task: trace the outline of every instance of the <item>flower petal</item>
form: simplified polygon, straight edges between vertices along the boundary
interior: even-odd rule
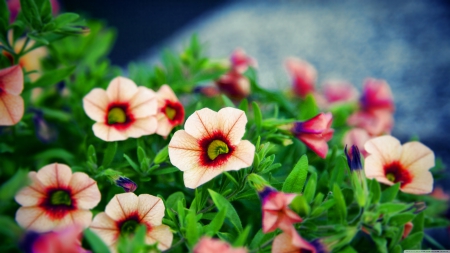
[[[384,165],[399,160],[401,155],[402,149],[400,142],[395,138],[391,136],[387,135],[386,136],[382,136],[374,138],[366,142],[364,146],[365,150],[370,154],[369,157],[373,155],[381,159],[381,163]]]
[[[216,168],[210,168],[197,165],[197,166],[188,170],[184,171],[184,176],[183,174],[184,182],[185,186],[188,188],[194,189],[203,184],[209,181],[223,172],[223,171],[222,167]]]
[[[131,115],[132,113],[134,118],[142,118],[147,117],[151,115],[156,115],[157,111],[157,99],[154,91],[148,88],[144,87],[140,86],[142,87],[138,87],[136,92],[134,95],[129,101],[131,113]]]
[[[13,95],[5,92],[0,92],[0,126],[2,125],[6,126],[7,125],[13,125],[19,122],[23,116],[24,112],[24,102],[22,97],[17,95]]]
[[[203,108],[203,109],[196,111],[186,120],[185,125],[185,131],[190,135],[196,139],[201,139],[206,136],[212,136],[214,130],[220,129],[219,120],[217,112],[215,112],[208,108]]]
[[[245,126],[247,122],[247,118],[244,111],[235,108],[227,107],[219,110],[218,114],[219,124],[226,138],[228,138],[231,144],[237,144],[241,140],[244,135],[245,131]]]
[[[101,212],[95,216],[89,228],[93,231],[109,246],[113,245],[116,241],[120,232],[118,228],[117,227],[116,222],[108,216],[105,212]]]
[[[255,146],[250,142],[246,140],[243,140],[236,146],[234,151],[227,162],[222,166],[223,170],[223,171],[238,170],[242,168],[248,167],[252,165],[255,151]]]
[[[370,155],[365,159],[364,164],[364,168],[365,174],[367,178],[371,179],[375,178],[378,181],[388,185],[393,185],[394,183],[388,180],[385,175],[384,166],[381,159],[376,156]]]
[[[20,65],[16,65],[3,69],[0,70],[0,90],[2,90],[12,95],[19,95],[22,91],[24,87],[23,71]]]
[[[120,76],[115,78],[110,82],[106,92],[111,102],[129,102],[138,91],[138,89],[135,83],[130,79],[123,77]]]
[[[158,119],[157,126],[156,134],[161,135],[159,136],[167,137],[172,130],[174,126],[170,123],[167,117],[162,113],[158,113],[157,118]]]
[[[38,207],[22,207],[17,210],[15,219],[20,226],[26,229],[30,229],[39,232],[45,232],[49,231],[53,229],[55,225],[52,221],[48,221],[48,220],[45,216],[45,212],[42,208]]]
[[[147,231],[146,239],[146,243],[149,244],[153,244],[157,242],[158,242],[158,249],[163,250],[169,249],[171,245],[173,240],[173,235],[168,226],[164,225],[160,225],[160,226],[153,227],[148,233]]]
[[[164,217],[165,207],[163,202],[160,198],[147,194],[142,194],[138,196],[139,199],[138,212],[140,220],[152,226],[158,226],[162,224],[162,218]]]
[[[127,136],[124,135],[124,133],[119,131],[113,127],[109,126],[104,123],[103,123],[98,122],[93,125],[93,131],[95,136],[105,141],[118,141],[127,139]]]
[[[105,90],[99,88],[95,88],[90,92],[83,98],[83,107],[86,114],[93,120],[99,122],[104,122],[105,120],[105,116],[107,112],[108,105],[110,102],[107,94]]]
[[[45,166],[38,171],[36,175],[37,178],[44,186],[49,187],[66,187],[68,186],[72,176],[72,170],[67,165],[63,164],[54,163]]]
[[[155,133],[157,128],[157,122],[156,117],[152,116],[148,116],[148,117],[138,119],[133,122],[125,132],[125,135],[129,137],[138,138],[142,136],[149,135]]]
[[[69,213],[70,214],[71,222],[68,224],[77,224],[83,227],[83,228],[87,228],[91,224],[92,218],[92,212],[88,210],[76,210]],[[59,228],[65,227],[67,226],[66,224],[62,225],[64,223],[62,223],[56,227]]]
[[[200,158],[202,150],[198,143],[197,139],[196,139],[183,130],[178,130],[180,131],[176,131],[171,140],[168,147],[169,157],[172,164],[176,167],[182,171],[191,170],[189,169],[197,168]]]
[[[91,209],[95,207],[99,203],[101,199],[101,195],[96,181],[91,178],[86,174],[81,172],[77,172],[73,174],[69,185],[72,191],[72,197],[75,198],[78,208],[83,209]]]
[[[413,173],[413,174],[417,174],[430,169],[435,166],[435,157],[433,151],[426,146],[419,142],[407,142],[402,147],[402,151],[400,159],[400,162],[404,168]]]
[[[432,192],[433,188],[433,177],[430,171],[419,171],[419,172],[415,174],[413,179],[411,183],[407,184],[403,187],[401,187],[401,191],[413,194],[427,194]]]
[[[165,84],[161,86],[157,93],[158,100],[160,101],[164,101],[165,99],[173,101],[178,101],[178,99],[173,91],[170,87],[169,85]]]
[[[322,158],[325,158],[328,152],[328,146],[327,141],[328,137],[324,138],[325,137],[321,134],[314,134],[302,133],[297,135],[297,138],[301,140],[304,144]]]
[[[35,206],[41,203],[42,199],[46,197],[46,194],[44,188],[42,184],[36,177],[36,172],[33,171],[28,173],[28,177],[29,177],[32,183],[28,186],[24,188],[21,189],[15,196],[15,198],[16,202],[23,206]]]
[[[129,215],[138,210],[139,199],[138,198],[135,194],[130,192],[131,193],[128,193],[116,194],[110,201],[107,205],[105,209],[105,213],[114,220],[116,221],[124,219],[128,217]]]

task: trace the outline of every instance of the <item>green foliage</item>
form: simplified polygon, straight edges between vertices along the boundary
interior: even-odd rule
[[[303,155],[299,160],[291,172],[286,179],[286,180],[283,185],[282,191],[284,192],[291,193],[298,193],[302,192],[303,187],[306,181],[306,178],[308,170],[308,160],[306,155]]]

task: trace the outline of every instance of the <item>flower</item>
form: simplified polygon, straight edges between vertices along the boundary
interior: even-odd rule
[[[227,107],[215,112],[207,108],[196,111],[185,121],[185,130],[180,130],[175,133],[170,142],[168,148],[170,160],[173,165],[184,172],[184,182],[186,187],[191,188],[195,188],[209,181],[218,175],[225,171],[236,170],[250,166],[252,164],[255,150],[255,146],[247,140],[241,140],[245,132],[245,126],[247,122],[247,118],[244,112],[238,109]]]
[[[57,129],[50,124],[44,119],[44,115],[42,111],[42,110],[35,109],[31,109],[32,112],[34,112],[33,118],[33,122],[35,126],[35,130],[37,138],[42,142],[45,143],[49,143],[53,142],[57,139],[58,135],[58,133]]]
[[[443,190],[443,188],[438,186],[439,187],[435,187],[430,195],[432,197],[435,199],[439,200],[448,201],[450,200],[450,195]]]
[[[246,97],[250,94],[250,83],[247,77],[246,77],[241,73],[235,70],[231,70],[231,71],[221,76],[216,82],[216,84],[221,91],[225,94],[231,98],[235,100],[240,100]]]
[[[209,253],[213,252],[220,253],[246,253],[248,252],[245,248],[239,247],[241,248],[232,248],[229,244],[218,239],[215,239],[206,237],[202,237],[194,248],[193,251],[195,253]]]
[[[33,231],[28,231],[25,235],[22,241],[22,249],[27,253],[58,253],[62,252],[67,253],[86,253],[90,252],[82,248],[81,245],[82,227],[75,225],[67,227],[61,230],[44,233],[40,234]]]
[[[196,86],[193,91],[195,93],[199,93],[206,96],[207,97],[214,97],[220,95],[220,91],[217,87],[213,86]]]
[[[156,133],[166,138],[174,127],[183,123],[185,114],[183,105],[181,104],[176,96],[172,90],[169,85],[163,85],[156,94],[158,103],[157,117],[158,125]]]
[[[114,180],[114,181],[117,186],[123,188],[125,192],[134,192],[137,188],[137,184],[128,178],[127,177],[119,176]]]
[[[347,158],[348,165],[351,171],[351,181],[354,192],[355,198],[360,207],[364,207],[368,196],[368,189],[366,179],[361,161],[361,155],[357,146],[354,145],[353,144],[349,153],[346,145],[344,150]]]
[[[232,67],[235,71],[239,73],[243,73],[247,70],[249,66],[256,67],[257,65],[257,61],[247,55],[243,49],[239,48],[236,48],[231,55],[230,59]]]
[[[0,125],[14,125],[20,121],[23,116],[24,112],[24,100],[20,95],[24,87],[24,82],[22,68],[18,65],[13,66],[0,70]]]
[[[322,158],[325,158],[328,151],[328,146],[327,142],[332,138],[334,131],[331,127],[332,119],[332,113],[320,113],[312,118],[306,121],[302,122],[295,122],[292,127],[291,132],[309,148]]]
[[[365,129],[359,128],[354,128],[346,132],[343,139],[343,144],[346,145],[353,145],[357,146],[363,156],[365,157],[369,154],[365,151],[364,146],[364,144],[371,138],[367,131]]]
[[[54,163],[45,166],[37,172],[29,172],[28,176],[32,181],[31,185],[22,189],[16,194],[15,199],[21,206],[16,213],[16,220],[24,229],[34,230],[38,232],[46,232],[55,229],[63,228],[73,224],[77,224],[83,227],[87,227],[91,223],[92,213],[88,210],[95,207],[100,201],[101,195],[96,182],[86,174],[81,172],[72,173],[71,169],[67,165]]]
[[[168,226],[162,224],[162,220],[164,216],[165,207],[163,202],[160,198],[147,194],[142,194],[138,196],[130,192],[115,195],[106,206],[105,211],[96,215],[90,227],[110,248],[114,253],[116,244],[120,236],[128,236],[134,234],[135,230],[141,225],[145,225],[147,229],[145,240],[146,244],[151,244],[158,243],[157,247],[161,250],[167,249],[172,245],[173,235]]]
[[[111,81],[106,91],[99,88],[95,88],[83,98],[83,106],[86,113],[89,117],[98,122],[93,125],[93,133],[99,138],[105,141],[113,141],[124,140],[130,137],[136,138],[155,133],[157,126],[157,121],[155,116],[157,111],[157,103],[155,93],[151,90],[145,87],[137,87],[133,81],[124,77],[117,77]]]
[[[402,146],[398,140],[391,136],[380,136],[372,139],[365,143],[365,148],[369,155],[365,161],[365,171],[367,178],[374,178],[380,182],[388,185],[392,185],[396,183],[400,183],[400,189],[405,192],[415,194],[426,194],[431,192],[433,187],[433,177],[429,170],[435,165],[435,159],[433,151],[421,143],[416,141],[406,143]]]
[[[384,80],[375,79],[371,78],[367,78],[364,83],[364,89],[363,94],[360,100],[362,106],[365,111],[377,110],[381,110],[394,111],[394,107],[393,96],[388,83]]]
[[[349,167],[351,171],[358,171],[362,170],[362,166],[360,154],[358,147],[354,145],[352,145],[350,153],[349,151],[348,153],[347,146],[345,146],[345,154],[347,158],[347,162]]]
[[[317,78],[317,72],[315,68],[309,63],[303,60],[296,58],[288,58],[285,62],[286,68],[292,79],[293,89],[294,93],[302,98],[304,98],[315,90],[315,85]]]
[[[272,253],[289,253],[302,252],[306,249],[306,252],[317,253],[323,253],[328,252],[324,246],[317,240],[310,243],[304,239],[298,234],[294,228],[289,231],[285,232],[275,237],[272,246]]]
[[[404,225],[403,235],[402,233],[402,239],[405,239],[411,232],[414,226],[412,222],[410,221],[408,222]]]
[[[358,96],[358,92],[354,86],[350,83],[345,81],[334,80],[330,80],[325,82],[322,86],[323,94],[326,99],[328,103],[347,102],[356,101]]]
[[[386,134],[390,133],[394,123],[394,120],[392,112],[385,110],[375,110],[371,111],[358,111],[352,114],[347,120],[348,125],[353,126],[364,129],[372,136],[377,136],[386,133]]]
[[[274,231],[278,228],[284,231],[288,231],[293,228],[293,224],[303,221],[300,217],[288,207],[288,206],[298,194],[290,194],[279,192],[274,189],[270,187],[265,187],[259,194],[262,204],[262,229],[264,233],[268,233]]]

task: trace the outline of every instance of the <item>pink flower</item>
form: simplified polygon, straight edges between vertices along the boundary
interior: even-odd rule
[[[0,70],[0,125],[14,125],[20,121],[23,116],[24,112],[24,103],[23,99],[20,95],[22,91],[24,86],[24,82],[22,70],[18,64],[14,66],[10,67]]]
[[[137,184],[128,178],[127,177],[119,176],[114,180],[114,181],[117,186],[123,188],[125,192],[134,192],[137,188]]]
[[[400,184],[400,189],[404,192],[415,194],[426,194],[431,192],[433,188],[433,177],[429,170],[435,165],[434,152],[420,142],[410,142],[406,143],[402,146],[398,140],[391,136],[381,136],[370,140],[365,144],[365,148],[369,155],[365,161],[365,172],[367,178],[374,178],[380,182],[388,185],[392,185],[399,182]]]
[[[228,107],[216,112],[206,108],[196,111],[185,121],[185,130],[180,130],[175,133],[170,142],[168,148],[171,163],[182,171],[184,171],[184,182],[186,187],[191,188],[195,188],[209,181],[224,171],[237,170],[248,167],[252,164],[255,150],[255,146],[247,140],[241,140],[245,132],[245,126],[247,122],[247,118],[244,112],[238,109]]]
[[[292,79],[294,93],[302,98],[304,98],[315,90],[315,85],[317,78],[317,72],[315,68],[309,63],[303,60],[295,58],[288,58],[285,63],[286,68]]]
[[[411,222],[407,222],[404,226],[404,230],[402,235],[402,239],[404,239],[409,235],[412,230],[414,226],[412,222],[410,221]]]
[[[245,248],[239,247],[241,248],[232,248],[229,244],[218,239],[215,239],[206,237],[202,237],[193,250],[194,253],[209,253],[213,252],[218,253],[246,253],[248,252]]]
[[[326,99],[328,103],[345,102],[347,102],[356,101],[358,97],[358,92],[354,86],[351,83],[343,81],[329,80],[331,81],[326,81],[322,86],[323,94]]]
[[[162,224],[162,220],[164,216],[165,208],[163,201],[159,198],[148,194],[142,194],[138,196],[130,192],[128,193],[116,194],[107,205],[105,211],[96,215],[90,227],[110,248],[111,252],[116,252],[116,245],[120,236],[128,236],[133,235],[139,225],[145,225],[147,229],[145,243],[152,244],[158,243],[158,249],[163,250],[170,248],[173,239],[173,235],[168,226]]]
[[[46,232],[55,229],[63,228],[75,224],[86,227],[91,223],[92,213],[88,210],[93,208],[99,203],[101,196],[96,182],[84,173],[78,172],[72,174],[71,170],[67,165],[54,163],[41,168],[37,173],[33,171],[29,173],[29,177],[32,181],[31,185],[24,188],[16,194],[15,199],[21,206],[16,213],[16,220],[23,228],[42,232]]]
[[[435,187],[430,195],[432,197],[439,200],[448,201],[450,200],[450,195],[443,190],[443,188],[438,186],[439,187]]]
[[[294,224],[302,221],[301,217],[300,217],[287,206],[293,201],[293,199],[298,195],[294,194],[290,194],[279,192],[274,189],[270,187],[265,187],[259,194],[262,204],[262,229],[264,233],[268,233],[274,231],[278,228],[284,231],[290,231]]]
[[[378,110],[382,110],[381,109],[390,111],[394,111],[394,107],[393,96],[389,86],[386,81],[371,78],[367,78],[364,83],[364,89],[363,94],[361,98],[361,103],[364,111]]]
[[[370,111],[358,111],[353,114],[347,119],[347,123],[351,126],[355,126],[355,127],[364,129],[372,136],[377,136],[383,134],[388,134],[390,133],[394,123],[394,120],[392,112],[385,110],[374,110]]]
[[[361,128],[354,128],[350,130],[345,133],[342,144],[350,146],[354,145],[357,146],[360,151],[363,155],[365,157],[368,155],[364,148],[364,144],[371,138],[367,131]]]
[[[133,81],[127,78],[121,77],[117,77],[111,81],[106,91],[99,88],[94,89],[84,97],[83,102],[84,110],[89,117],[97,122],[93,126],[93,133],[99,138],[105,141],[115,141],[124,140],[130,137],[137,138],[155,133],[157,126],[157,121],[155,116],[157,111],[157,100],[154,92],[146,87],[137,87]]]
[[[158,126],[156,132],[160,136],[167,137],[174,127],[183,123],[185,114],[183,105],[181,104],[176,96],[172,90],[169,85],[164,85],[157,91],[158,110],[156,115],[158,122]]]
[[[295,122],[291,130],[294,135],[300,140],[309,148],[322,158],[326,157],[328,150],[328,146],[327,142],[333,137],[334,130],[330,128],[332,123],[332,113],[319,113],[315,117],[303,122]]]
[[[228,96],[232,99],[236,100],[240,100],[250,95],[250,83],[247,77],[246,77],[241,73],[235,70],[231,70],[231,71],[227,73],[222,76],[217,80],[216,79],[216,84],[220,90],[222,92]]]
[[[62,253],[60,252],[69,253],[86,253],[90,252],[82,248],[81,245],[82,227],[75,225],[57,231],[53,231],[41,234],[32,231],[28,231],[23,241],[24,251],[28,253]]]
[[[272,246],[272,253],[297,253],[304,252],[319,253],[323,253],[328,252],[322,244],[317,240],[310,243],[304,239],[298,234],[294,228],[290,229],[292,230],[283,233],[275,237]]]
[[[232,66],[232,67],[236,72],[243,73],[247,70],[249,66],[255,67],[257,66],[257,62],[252,58],[247,55],[243,49],[239,48],[236,48],[231,55],[230,59]]]

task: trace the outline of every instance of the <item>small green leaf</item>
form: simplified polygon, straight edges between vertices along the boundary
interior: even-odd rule
[[[295,197],[291,203],[291,205],[292,209],[302,217],[304,217],[309,216],[311,208],[306,199],[303,195],[297,195],[299,196]]]
[[[303,155],[299,160],[293,169],[287,177],[283,185],[282,190],[283,192],[290,193],[301,193],[305,184],[308,171],[308,159],[306,155]]]
[[[380,204],[378,208],[379,212],[386,214],[390,214],[399,212],[405,210],[409,206],[408,204],[400,203],[394,203],[388,202],[390,203],[386,203]]]
[[[14,176],[0,186],[0,200],[11,200],[18,191],[24,186],[28,183],[28,173],[26,170],[20,169],[14,174]]]
[[[34,35],[29,33],[26,35],[31,39],[44,45],[49,45],[49,41],[42,37],[38,35]]]
[[[315,172],[313,172],[309,177],[308,181],[305,188],[304,189],[303,195],[304,195],[308,203],[311,203],[315,195],[317,184],[317,173]]]
[[[234,108],[235,106],[234,104],[226,95],[222,94],[221,97],[224,103],[225,107],[230,107]]]
[[[95,147],[91,144],[88,148],[87,153],[87,157],[88,155],[87,159],[95,164],[97,164],[97,160]]]
[[[0,0],[0,36],[6,38],[6,34],[8,29],[9,21],[9,15],[10,17],[9,9],[7,5],[6,0]]]
[[[319,206],[313,210],[311,214],[311,218],[317,217],[321,215],[326,211],[335,205],[335,201],[334,199],[330,199],[324,202]]]
[[[319,113],[319,109],[316,104],[314,97],[310,94],[309,94],[299,103],[298,112],[298,119],[301,120],[306,120],[310,119],[314,117]]]
[[[34,0],[20,0],[21,9],[26,21],[35,29],[38,30],[42,27],[42,22],[38,8]]]
[[[236,247],[244,246],[245,245],[251,228],[250,226],[246,226],[246,227],[242,233],[239,233],[239,234],[236,240],[234,241],[233,246]]]
[[[226,216],[234,226],[240,234],[243,232],[243,228],[239,217],[235,209],[231,203],[224,197],[218,193],[210,189],[208,189],[209,192],[214,203],[219,210],[219,211],[225,208],[227,209]]]
[[[159,169],[155,170],[150,173],[153,175],[160,175],[167,174],[175,172],[180,171],[178,168],[174,167],[167,167],[169,168]]]
[[[393,253],[402,253],[403,251],[402,247],[400,247],[402,246],[398,244],[396,245],[388,252]]]
[[[160,164],[166,161],[168,156],[168,146],[166,146],[158,152],[154,159],[154,163],[156,164]]]
[[[116,153],[117,148],[118,144],[117,142],[109,142],[104,154],[102,166],[105,167],[109,166],[113,160]]]
[[[205,229],[210,236],[213,236],[219,232],[223,224],[226,217],[227,208],[225,206],[223,209],[218,212],[210,223],[206,226],[205,225]]]
[[[240,103],[238,107],[239,109],[244,111],[247,115],[248,111],[248,101],[245,97]]]
[[[376,252],[384,253],[388,253],[387,248],[387,243],[386,239],[372,234],[372,239],[375,243],[377,247],[378,251]]]
[[[79,17],[79,15],[75,13],[64,13],[57,16],[54,21],[56,23],[56,27],[60,28],[66,25],[67,24],[72,22],[78,19]]]
[[[255,123],[257,130],[257,132],[260,132],[262,125],[262,114],[260,109],[257,103],[256,102],[252,102],[252,106],[254,113]]]
[[[255,249],[260,249],[260,246],[267,242],[276,236],[275,232],[265,233],[260,229],[253,238],[253,239],[250,244],[250,249],[257,250]],[[260,252],[259,250],[258,252]]]
[[[416,232],[418,233],[411,234],[403,240],[400,244],[403,250],[411,249],[419,249],[421,248],[422,240],[424,236],[424,233],[422,232]]]
[[[389,202],[394,200],[395,199],[400,188],[400,183],[397,183],[393,185],[384,190],[381,194],[381,197],[380,202],[383,203]]]
[[[137,149],[137,154],[139,163],[142,163],[146,157],[147,157],[145,152],[143,148],[139,146]]]
[[[70,67],[62,68],[46,72],[33,84],[33,87],[47,87],[56,84],[61,81],[68,77],[68,76],[72,74],[76,67],[77,66],[74,66]]]
[[[126,160],[127,160],[129,164],[136,172],[141,173],[141,172],[138,165],[127,155],[125,154],[123,155]]]
[[[381,190],[379,182],[375,179],[373,179],[370,181],[370,185],[369,198],[371,199],[371,203],[374,204],[378,203],[380,199],[381,195]]]
[[[33,158],[36,160],[41,160],[49,162],[52,160],[58,159],[63,161],[69,164],[73,161],[74,157],[74,155],[66,150],[61,148],[56,148],[54,149],[48,149],[40,153],[36,154]]]
[[[189,210],[189,212],[186,217],[186,231],[185,236],[190,246],[192,246],[196,244],[199,238],[199,232],[197,228],[197,224],[196,215],[194,210]]]
[[[108,248],[105,244],[100,238],[100,237],[89,229],[87,229],[84,231],[84,235],[94,252],[99,253],[108,253],[110,252]]]
[[[336,158],[337,161],[335,166],[334,169],[332,169],[330,177],[329,187],[331,188],[335,183],[339,185],[343,182],[345,174],[345,171],[347,171],[347,163],[344,157],[345,156],[341,156]]]
[[[344,197],[341,190],[337,184],[336,183],[333,187],[333,198],[335,199],[336,203],[336,211],[341,221],[341,222],[345,222],[347,215],[347,208]]]
[[[405,224],[413,219],[414,219],[415,215],[410,213],[401,213],[393,216],[389,219],[389,224],[393,226],[401,226],[405,225]]]

